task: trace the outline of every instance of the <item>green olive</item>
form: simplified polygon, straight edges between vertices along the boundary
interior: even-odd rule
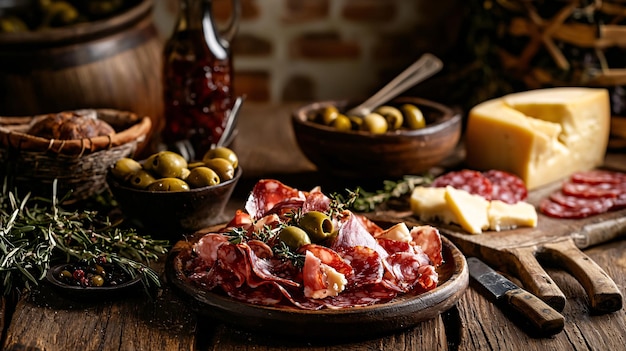
[[[384,117],[377,113],[370,113],[364,117],[363,122],[362,129],[369,132],[373,134],[384,134],[388,128],[387,123]]]
[[[310,239],[306,232],[302,229],[298,227],[294,226],[287,226],[281,230],[278,237],[280,241],[284,242],[289,248],[295,251],[302,246],[311,243]]]
[[[402,113],[400,110],[392,106],[382,106],[377,108],[374,112],[379,114],[385,118],[387,122],[388,126],[390,130],[395,130],[401,128],[404,120]]]
[[[351,129],[354,130],[361,130],[362,128],[363,122],[363,118],[362,118],[358,116],[348,116],[349,119],[351,123]]]
[[[400,109],[403,113],[405,119],[405,123],[409,129],[420,129],[425,127],[426,123],[425,119],[422,112],[419,108],[414,105],[410,104],[403,104]]]
[[[210,160],[205,161],[205,166],[216,172],[221,181],[226,181],[234,178],[235,170],[232,164],[226,160],[221,158],[208,159]]]
[[[141,164],[137,161],[133,159],[129,158],[122,158],[117,161],[111,169],[111,173],[116,179],[124,181],[128,180],[133,174],[142,168]]]
[[[339,116],[339,112],[337,108],[334,106],[328,106],[323,109],[323,110],[321,114],[321,120],[322,124],[329,126],[332,124],[335,119]]]
[[[205,166],[204,162],[200,161],[196,161],[188,164],[188,169],[190,169],[190,170],[197,167],[203,167]]]
[[[139,189],[145,189],[151,184],[156,181],[155,177],[148,171],[144,169],[140,169],[132,175],[129,179],[129,184],[133,187]]]
[[[218,158],[226,159],[228,161],[232,164],[234,168],[238,168],[238,157],[234,151],[226,147],[217,147],[207,151],[203,157],[202,161],[206,163],[207,160]]]
[[[298,224],[308,235],[310,239],[314,242],[319,242],[331,236],[334,229],[333,224],[331,220],[327,215],[322,212],[316,211],[310,211],[304,214],[303,214]]]
[[[347,116],[340,114],[339,114],[336,119],[332,122],[332,127],[333,127],[339,131],[350,131],[352,128],[352,124],[350,120]]]
[[[104,280],[102,276],[100,275],[94,275],[90,280],[91,285],[95,287],[99,287],[103,286],[104,282]]]
[[[155,181],[148,186],[147,190],[157,192],[170,192],[185,191],[189,191],[190,189],[189,185],[184,181],[178,178],[166,177],[167,178],[162,178]]]
[[[220,178],[217,173],[213,170],[207,167],[196,167],[191,170],[189,175],[186,180],[189,185],[193,188],[198,188],[208,186],[216,185],[220,183]]]
[[[171,151],[162,151],[152,155],[145,161],[144,166],[147,169],[165,178],[181,178],[183,174],[183,169],[186,169],[188,165],[186,160],[181,155]]]

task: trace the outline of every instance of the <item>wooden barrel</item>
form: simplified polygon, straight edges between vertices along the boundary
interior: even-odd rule
[[[152,19],[153,0],[144,0],[123,13],[108,19],[51,29],[21,33],[0,33],[0,116],[24,116],[49,113],[84,108],[109,108],[128,111],[151,117],[153,127],[146,142],[140,148],[139,153],[151,149],[163,124],[161,70],[163,45]]]

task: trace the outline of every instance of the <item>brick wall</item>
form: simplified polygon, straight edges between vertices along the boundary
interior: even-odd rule
[[[359,98],[370,94],[419,57],[423,52],[431,52],[437,55],[445,55],[456,42],[459,25],[463,12],[460,8],[464,0],[242,0],[242,19],[233,46],[235,77],[235,89],[238,94],[245,93],[250,101],[306,101],[322,99]],[[168,36],[172,28],[177,8],[177,0],[156,0],[155,20],[159,29],[164,37]],[[224,24],[230,15],[230,0],[213,0],[215,17]]]

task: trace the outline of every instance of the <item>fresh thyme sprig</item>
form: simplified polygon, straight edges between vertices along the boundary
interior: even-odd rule
[[[427,175],[423,176],[411,175],[406,175],[400,181],[383,180],[383,188],[373,192],[369,192],[358,186],[355,191],[348,191],[351,198],[356,194],[356,197],[352,201],[350,208],[359,212],[369,212],[375,210],[376,206],[393,198],[399,198],[412,192],[415,187],[432,183],[432,176]]]
[[[86,261],[105,260],[114,264],[133,276],[140,275],[145,286],[161,286],[158,274],[148,266],[151,261],[166,253],[169,242],[139,235],[134,228],[121,228],[111,223],[108,218],[101,216],[95,211],[83,210],[69,211],[62,208],[54,195],[52,199],[32,198],[28,195],[20,200],[16,191],[10,191],[5,182],[0,195],[0,279],[3,283],[5,295],[10,294],[14,288],[30,288],[44,278],[52,263],[56,261],[67,262],[84,260]]]

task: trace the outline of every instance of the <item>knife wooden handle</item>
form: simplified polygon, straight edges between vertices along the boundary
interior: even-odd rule
[[[553,243],[544,244],[541,255],[555,263],[560,264],[576,278],[586,291],[589,297],[591,308],[594,312],[601,313],[608,313],[617,311],[621,309],[623,304],[623,298],[621,292],[615,283],[599,265],[576,247],[573,240],[569,239]]]
[[[532,325],[544,334],[553,335],[558,333],[564,329],[564,317],[559,313],[539,298],[520,288],[507,291],[505,296],[509,304],[522,315],[525,316]]]

